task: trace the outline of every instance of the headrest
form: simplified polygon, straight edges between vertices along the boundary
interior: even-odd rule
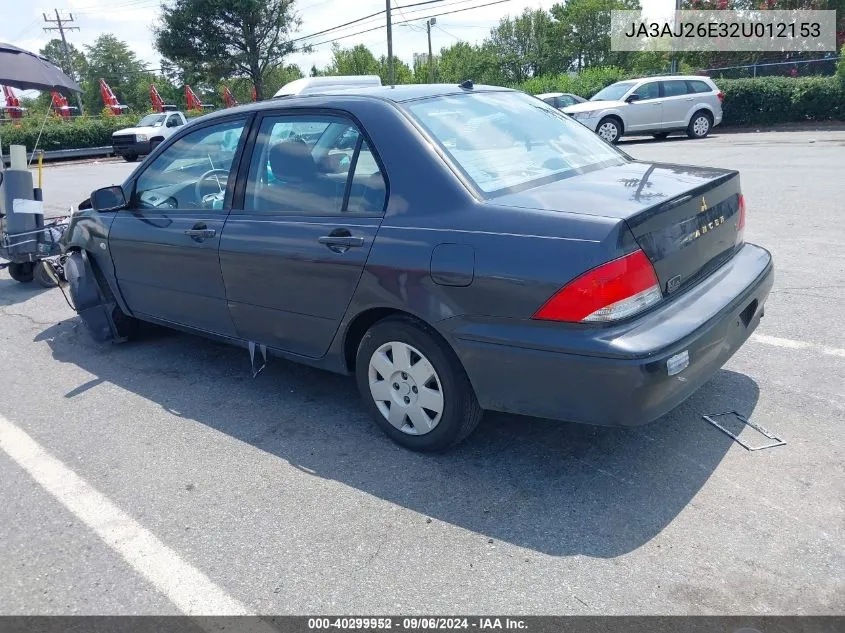
[[[270,148],[268,159],[274,177],[283,180],[306,180],[313,179],[317,174],[317,168],[308,145],[300,139],[289,139],[279,142]]]

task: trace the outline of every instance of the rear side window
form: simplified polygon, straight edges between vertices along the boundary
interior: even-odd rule
[[[663,82],[664,97],[673,97],[686,95],[688,92],[686,82],[681,80],[675,80]]]
[[[703,81],[697,80],[690,80],[686,82],[690,93],[703,93],[712,92],[713,88]]]
[[[385,204],[386,184],[377,160],[357,127],[351,120],[338,116],[312,115],[265,117],[262,121],[251,160],[244,201],[244,211],[272,214],[297,214],[317,216],[329,216],[348,213],[381,214]]]

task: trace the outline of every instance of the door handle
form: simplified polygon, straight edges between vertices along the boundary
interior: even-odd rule
[[[334,252],[339,253],[344,253],[350,248],[363,247],[364,243],[364,237],[352,236],[348,229],[335,229],[328,235],[319,237],[317,242],[324,245]]]
[[[686,98],[685,101],[690,102],[694,101],[694,98],[690,97],[688,98]]]
[[[208,238],[212,238],[216,236],[216,229],[209,229],[203,224],[198,224],[191,229],[185,230],[184,234],[198,241]]]
[[[364,237],[340,236],[330,236],[322,236],[318,238],[318,242],[323,245],[332,246],[344,247],[348,248],[353,247],[363,247],[364,243]]]

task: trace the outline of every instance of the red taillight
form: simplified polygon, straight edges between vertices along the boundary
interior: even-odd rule
[[[657,277],[650,261],[641,249],[617,259],[590,270],[569,283],[549,299],[534,315],[534,319],[575,322],[581,321],[594,322],[604,322],[618,320],[635,314],[659,301],[662,297]]]
[[[725,95],[722,91],[719,91],[717,94],[718,100],[719,98],[720,103],[724,101]]]
[[[739,194],[738,199],[738,206],[737,231],[736,244],[741,244],[744,240],[744,230],[746,219],[746,206],[744,196],[743,194]]]

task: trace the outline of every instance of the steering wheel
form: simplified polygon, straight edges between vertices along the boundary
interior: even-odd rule
[[[205,197],[202,191],[202,186],[205,181],[214,177],[220,193],[225,193],[225,185],[221,184],[219,176],[223,176],[225,182],[229,174],[229,170],[225,169],[211,169],[201,175],[195,183],[194,187],[195,197],[197,201],[203,201]]]

